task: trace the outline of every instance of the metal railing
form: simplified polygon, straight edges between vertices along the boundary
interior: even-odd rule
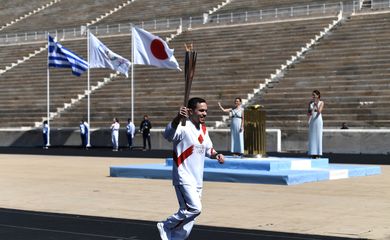
[[[296,6],[284,8],[264,9],[266,10],[251,11],[222,14],[215,14],[209,19],[209,23],[223,24],[238,23],[254,22],[263,21],[270,21],[290,19],[303,18],[322,16],[336,16],[337,12],[338,14],[342,8],[342,3],[338,4],[328,4],[312,5]]]
[[[367,1],[363,0],[355,0],[353,3],[353,13],[360,12],[365,12],[373,10],[378,10],[385,9],[390,10],[390,0],[371,0]]]
[[[149,31],[156,32],[174,32],[181,27],[185,29],[197,28],[212,25],[225,25],[240,24],[260,22],[279,21],[291,19],[306,18],[326,16],[336,16],[341,10],[352,10],[353,13],[360,12],[364,12],[382,9],[390,10],[390,0],[379,0],[363,1],[361,5],[359,0],[355,0],[352,5],[343,5],[342,3],[298,6],[283,8],[268,9],[255,11],[235,12],[220,14],[211,14],[213,15],[204,14],[201,16],[184,18],[163,19],[137,22],[132,25],[141,27]],[[77,26],[79,27],[61,29],[57,30],[16,33],[0,34],[0,45],[5,45],[25,43],[43,42],[47,41],[47,36],[49,33],[61,40],[68,40],[81,38],[85,38],[85,26]],[[107,25],[93,25],[89,27],[92,33],[99,36],[130,34],[132,23],[118,23]]]
[[[79,26],[79,27],[60,29],[61,30],[40,31],[21,33],[16,33],[0,34],[0,45],[3,45],[19,43],[29,43],[47,41],[47,35],[57,36],[58,39],[63,40],[67,39],[68,40],[81,38],[85,38],[85,32],[86,26]],[[179,18],[175,19],[153,20],[135,24],[127,23],[123,23],[107,25],[93,25],[88,28],[96,35],[104,36],[109,35],[114,35],[129,34],[132,25],[141,27],[147,30],[156,32],[161,31],[170,31],[174,32],[182,23],[182,19]]]
[[[323,16],[334,16],[342,10],[355,13],[360,12],[368,12],[383,9],[390,10],[390,0],[373,0],[367,1],[355,0],[352,5],[342,5],[342,3],[313,5],[296,6],[285,8],[280,8],[241,12],[233,12],[229,13],[208,15],[206,13],[201,16],[184,18],[164,19],[145,21],[132,24],[153,32],[175,32],[178,28],[187,29],[202,27],[206,25],[225,25],[275,21],[302,18],[318,17]],[[0,34],[0,45],[6,45],[26,43],[43,42],[47,41],[47,37],[48,33],[54,36],[61,40],[68,40],[80,38],[85,38],[85,32],[82,25],[77,27],[61,29],[57,30],[16,33]],[[107,25],[94,25],[90,26],[91,31],[95,34],[100,36],[129,34],[132,23],[118,23]]]
[[[213,15],[204,14],[201,16],[184,18],[164,19],[138,22],[132,24],[153,32],[167,31],[175,32],[180,26],[184,29],[189,29],[197,27],[201,27],[205,25],[215,24],[224,25],[246,23],[250,23],[262,21],[266,22],[270,21],[312,17],[325,16],[334,16],[344,7],[340,4],[331,4],[311,5],[297,6],[285,8],[268,9],[255,11],[238,12],[234,12],[223,14],[211,14]],[[79,27],[61,29],[46,31],[40,31],[20,33],[16,33],[0,34],[0,45],[41,42],[46,40],[49,33],[61,40],[83,38],[85,33],[85,26],[77,26]],[[119,23],[107,25],[93,25],[89,27],[94,34],[102,36],[109,35],[114,35],[129,34],[132,25],[131,23]]]

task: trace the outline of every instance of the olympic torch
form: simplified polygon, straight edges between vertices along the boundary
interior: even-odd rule
[[[185,69],[184,71],[185,85],[184,106],[186,106],[189,99],[191,89],[192,81],[194,76],[195,68],[196,64],[197,54],[198,53],[193,50],[193,45],[192,43],[189,45],[185,44],[186,53],[185,56]],[[182,126],[186,126],[186,119],[182,119],[182,123],[181,121]]]

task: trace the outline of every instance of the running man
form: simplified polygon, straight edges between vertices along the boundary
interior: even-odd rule
[[[202,207],[201,202],[201,197],[203,182],[204,161],[206,156],[216,159],[220,164],[224,163],[224,155],[217,153],[213,148],[212,143],[205,125],[205,119],[207,115],[207,104],[205,100],[201,98],[191,98],[188,102],[187,108],[181,107],[179,113],[168,125],[165,130],[164,136],[168,141],[173,142],[174,160],[172,175],[174,186],[179,204],[179,208],[178,212],[167,218],[165,221],[157,223],[157,227],[159,231],[162,240],[182,240],[187,239],[191,231],[196,217],[200,215]],[[179,125],[182,118],[188,118],[185,126]]]

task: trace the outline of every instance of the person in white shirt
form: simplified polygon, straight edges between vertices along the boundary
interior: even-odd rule
[[[43,120],[42,129],[43,143],[43,147],[44,149],[48,149],[49,143],[48,144],[49,134],[49,127],[48,122],[46,119],[44,122]]]
[[[82,145],[83,148],[87,148],[88,140],[88,124],[83,120],[81,120],[80,123],[80,134]]]
[[[205,100],[201,98],[191,98],[188,102],[187,108],[181,107],[179,113],[165,129],[164,136],[168,141],[173,142],[174,160],[172,172],[173,183],[178,200],[179,206],[178,212],[167,218],[165,221],[157,223],[157,227],[163,240],[180,239],[184,239],[188,238],[193,226],[196,217],[200,215],[202,207],[201,202],[201,197],[203,182],[204,161],[206,156],[216,159],[220,164],[224,163],[224,156],[215,151],[205,125],[205,119],[207,115],[207,104]],[[182,118],[187,118],[185,126],[179,125]]]
[[[88,122],[84,120],[85,132],[86,130],[85,135],[85,139],[86,147],[87,151],[90,146],[91,148],[90,141],[90,127]]]
[[[119,120],[116,118],[114,118],[111,126],[111,130],[112,132],[111,137],[113,149],[113,151],[118,151],[119,145],[119,141],[118,143],[119,137],[119,131],[120,127]]]
[[[133,140],[135,132],[135,126],[131,120],[132,119],[128,119],[128,123],[126,127],[126,130],[128,142],[128,147],[131,148],[133,144]]]

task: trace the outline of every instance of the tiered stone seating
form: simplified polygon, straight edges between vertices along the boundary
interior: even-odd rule
[[[279,66],[292,54],[303,46],[325,26],[329,25],[333,18],[315,20],[241,26],[234,26],[223,28],[200,29],[184,33],[173,40],[170,44],[175,50],[175,55],[181,65],[183,65],[184,43],[193,42],[198,53],[198,60],[191,95],[204,97],[208,100],[210,113],[209,121],[219,121],[224,114],[217,108],[217,101],[221,101],[225,105],[231,105],[234,98],[240,96],[244,98]],[[184,91],[184,73],[172,70],[162,69],[146,66],[135,66],[135,123],[139,124],[143,115],[148,113],[154,126],[164,126],[176,114],[178,107],[182,104]],[[118,117],[122,122],[130,116],[131,105],[130,99],[131,95],[130,80],[121,77],[96,91],[91,97],[91,127],[109,127],[113,117]],[[74,126],[86,113],[86,101],[82,101],[77,107],[71,109],[52,122],[53,126]],[[129,37],[104,38],[105,43],[114,51],[127,54],[128,49],[122,47],[129,41]]]
[[[4,46],[0,46],[0,60],[1,58],[0,65],[0,70],[4,70],[6,66],[10,66],[13,63],[17,63],[18,60],[23,60],[23,57],[28,57],[30,53],[34,53],[35,50],[39,50],[42,47],[44,47],[44,44],[40,43],[42,44],[23,44]]]
[[[0,75],[0,87],[3,93],[0,97],[0,107],[2,110],[0,117],[0,127],[32,127],[36,121],[41,121],[42,117],[46,117],[47,101],[46,103],[47,57],[47,51],[44,51],[27,61]],[[56,112],[57,108],[64,107],[64,103],[70,103],[72,98],[77,98],[78,94],[83,94],[87,87],[87,74],[85,73],[80,77],[72,76],[70,69],[50,68],[50,84],[51,112]],[[74,41],[65,41],[60,43],[86,59],[86,40],[78,40]],[[112,50],[129,59],[131,50],[130,45],[130,39],[128,36],[121,38],[117,45],[112,47]],[[91,69],[91,86],[96,85],[98,81],[102,81],[109,76],[112,71],[108,69]],[[78,122],[87,115],[86,106],[81,104],[81,108],[80,115],[75,115],[75,123],[72,119],[63,126],[78,127]],[[110,40],[104,39],[100,39],[111,48]],[[113,90],[111,95],[115,96],[121,89],[119,88]],[[29,46],[32,50],[42,46],[35,44]],[[57,125],[54,118],[53,126],[62,127],[62,125]],[[18,53],[18,49],[13,47],[14,54]],[[161,36],[170,35],[169,31]],[[106,111],[100,114],[106,117]],[[120,98],[117,102],[126,101]],[[29,45],[22,45],[27,49]],[[129,79],[122,81],[127,81],[129,86]],[[117,96],[122,98],[123,94]],[[12,55],[12,50],[8,55]],[[103,99],[103,103],[108,99]],[[121,107],[125,106],[122,103]]]
[[[306,109],[312,90],[317,88],[321,91],[326,104],[324,115],[325,127],[338,127],[343,122],[347,122],[349,126],[370,127],[386,127],[390,124],[387,106],[390,96],[386,88],[389,84],[390,67],[386,60],[390,50],[386,27],[390,18],[388,14],[368,16],[356,16],[341,25],[331,35],[324,39],[296,65],[290,69],[284,78],[264,95],[254,100],[266,107],[268,118],[268,126],[288,129],[307,128]],[[224,114],[216,107],[219,100],[226,106],[231,105],[234,98],[238,96],[244,98],[266,78],[333,20],[331,17],[324,19],[277,23],[206,28],[185,32],[170,43],[171,47],[176,49],[175,55],[182,66],[184,53],[183,44],[193,42],[198,53],[198,61],[191,95],[205,97],[209,103],[209,122],[219,121]],[[3,93],[0,97],[0,106],[2,110],[0,117],[0,127],[11,127],[32,126],[46,116],[46,78],[47,50],[37,56],[0,75],[0,87]],[[184,85],[183,72],[144,66],[135,66],[135,122],[137,126],[144,113],[149,114],[154,126],[164,126],[176,113],[183,100]],[[59,28],[84,24],[122,2],[99,3],[74,0],[62,1],[44,12],[50,11],[50,17],[42,13],[30,18],[27,24],[18,23],[7,31],[29,31]],[[118,117],[124,122],[130,115],[131,108],[130,101],[130,80],[121,76],[95,92],[91,95],[91,127],[108,127],[113,117]],[[54,111],[86,90],[87,76],[77,77],[72,76],[69,69],[51,69],[51,110]],[[84,99],[52,120],[52,127],[77,127],[80,119],[86,118],[88,102]],[[40,47],[39,43],[27,45],[0,47],[1,69]],[[210,7],[205,3],[200,3],[201,7],[194,9],[182,7],[177,8],[160,5],[161,15],[143,18],[147,5],[136,10],[142,12],[133,21],[166,17],[172,11],[176,13],[169,16],[189,15],[202,12]],[[129,59],[130,53],[130,36],[101,38],[101,40],[114,51]],[[238,0],[227,5],[236,10],[266,7],[256,0],[242,2]],[[86,44],[84,40],[62,42],[62,44],[82,56],[86,57]],[[100,23],[117,23],[127,20],[119,15],[137,8],[137,1]],[[92,69],[91,74],[91,85],[95,85],[113,71],[106,69]],[[290,1],[281,0],[276,3],[269,3],[274,7],[287,5],[292,6]],[[319,1],[297,0],[293,4],[319,3]],[[62,9],[67,9],[66,14],[61,15]],[[169,32],[157,35],[169,36]],[[213,7],[216,2],[209,2]],[[230,11],[228,7],[223,11]]]
[[[160,20],[164,20],[167,18],[173,19],[183,17],[202,17],[202,14],[208,11],[219,4],[221,4],[222,0],[197,0],[193,1],[187,0],[162,0],[158,1],[152,0],[145,0],[141,1],[136,1],[114,14],[99,22],[98,24],[128,23],[132,22],[137,24],[141,21]]]
[[[339,27],[311,51],[301,61],[288,71],[284,78],[259,99],[257,101],[266,107],[269,126],[280,127],[288,129],[295,129],[308,126],[306,113],[307,105],[311,98],[311,92],[315,89],[319,89],[326,105],[323,115],[325,127],[340,127],[342,122],[346,122],[350,127],[360,127],[377,128],[390,126],[390,112],[388,106],[390,95],[388,88],[390,81],[390,65],[388,58],[390,51],[388,27],[390,20],[390,14],[375,14],[377,15],[354,16]]]
[[[91,120],[90,125],[93,127],[109,127],[113,117],[118,117],[122,122],[126,119],[130,117],[131,107],[131,90],[130,86],[131,82],[130,75],[128,79],[121,75],[91,95]],[[136,115],[143,114],[142,106],[150,103],[150,101],[142,102],[149,96],[156,104],[156,96],[161,97],[161,104],[165,105],[166,98],[161,93],[161,87],[154,88],[149,81],[156,82],[160,79],[170,79],[172,74],[182,76],[182,73],[171,70],[159,70],[152,67],[138,66],[135,66],[135,76],[136,106]],[[60,117],[54,119],[52,122],[53,127],[75,127],[81,119],[87,119],[87,100],[86,98],[72,108],[62,113]],[[113,51],[129,59],[130,59],[131,49],[130,36],[110,37],[100,38],[101,41]],[[164,38],[173,32],[158,33],[158,35]],[[148,72],[152,72],[157,76],[152,76],[153,79],[146,75]],[[139,120],[142,117],[137,116]],[[158,96],[155,92],[159,93]]]
[[[43,52],[23,63],[0,75],[0,87],[2,91],[0,98],[0,107],[2,110],[0,117],[0,127],[20,127],[25,126],[30,127],[34,126],[34,121],[42,121],[42,117],[46,116],[47,101],[46,100],[47,62],[47,50]],[[58,107],[63,107],[65,103],[69,103],[71,98],[77,98],[77,94],[83,94],[87,87],[87,75],[86,73],[79,77],[73,76],[70,69],[50,68],[50,94],[51,102],[50,107],[52,112],[56,111]],[[86,40],[73,41],[62,42],[63,45],[81,56],[86,56]],[[105,77],[109,76],[110,71],[106,69],[91,69],[91,84],[95,86],[97,81],[101,81]],[[29,46],[34,49],[37,46]]]
[[[28,18],[28,20],[21,21],[3,30],[2,33],[19,33],[50,30],[78,27],[78,30],[80,25],[84,25],[102,15],[126,1],[122,0],[99,1],[91,0],[67,0],[65,1],[61,1],[46,9]]]
[[[10,1],[2,1],[0,7],[0,26],[2,26],[6,24],[17,18],[21,17],[38,8],[50,2],[50,0],[32,0],[28,1],[20,0],[14,0]]]

